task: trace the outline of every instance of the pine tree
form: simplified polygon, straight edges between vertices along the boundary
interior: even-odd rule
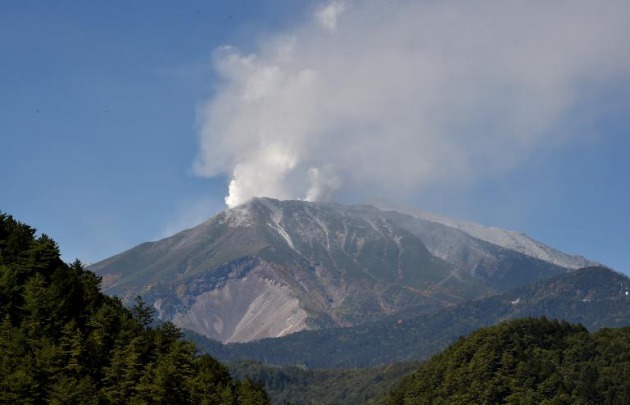
[[[197,356],[195,345],[182,340],[182,332],[172,323],[168,322],[151,330],[154,310],[138,296],[132,308],[126,308],[120,299],[107,297],[99,291],[101,278],[84,269],[80,261],[67,265],[60,259],[57,244],[45,234],[35,239],[35,229],[15,221],[11,216],[0,214],[0,403],[25,403],[80,404],[103,403],[117,404],[138,403],[174,404],[185,403],[237,405],[236,384],[224,367],[209,356]],[[262,395],[254,388],[251,395]]]

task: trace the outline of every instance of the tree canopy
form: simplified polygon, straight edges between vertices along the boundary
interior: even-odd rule
[[[36,236],[36,229],[18,221],[8,214],[0,213],[0,364],[0,403],[63,404],[81,403],[142,404],[173,404],[184,403],[207,404],[265,404],[271,402],[261,384],[250,381],[238,382],[231,377],[226,367],[208,355],[198,356],[195,344],[182,340],[182,333],[173,323],[167,322],[151,329],[153,310],[138,297],[133,308],[126,308],[119,299],[106,296],[99,291],[101,278],[86,269],[79,260],[69,264],[62,262],[57,244],[46,235]]]
[[[523,404],[630,404],[630,327],[615,329],[603,329],[591,335],[583,326],[543,318],[514,320],[476,331],[466,338],[462,338],[447,349],[433,357],[413,374],[405,379],[392,393],[388,400],[388,404],[424,404],[461,403],[498,404],[502,403]]]

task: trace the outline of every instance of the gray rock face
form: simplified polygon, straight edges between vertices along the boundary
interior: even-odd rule
[[[467,235],[490,244],[514,251],[531,257],[566,268],[575,269],[600,265],[579,255],[568,255],[533,239],[523,233],[492,227],[488,227],[465,221],[450,218],[420,210],[403,207],[399,207],[394,204],[384,201],[376,201],[373,205],[381,210],[404,214],[426,222],[443,226],[451,230],[457,230]],[[431,252],[441,257],[441,253],[449,253],[443,251],[444,243],[438,237],[438,243],[428,247]]]
[[[226,343],[250,341],[272,336],[277,337],[306,329],[306,323],[307,313],[299,306],[299,300],[292,295],[289,288],[271,280],[260,278],[253,274],[240,279],[231,279],[221,288],[204,292],[197,296],[193,305],[187,312],[177,313],[173,316],[173,322],[180,327],[192,330],[209,337]]]
[[[223,342],[242,342],[268,337],[279,337],[302,330],[356,325],[396,313],[420,314],[566,272],[569,268],[479,239],[461,229],[398,212],[380,210],[370,206],[348,206],[257,198],[244,205],[221,213],[202,224],[157,242],[146,243],[94,265],[90,269],[103,276],[103,291],[127,300],[139,294],[155,306],[161,319],[174,321],[178,325]]]

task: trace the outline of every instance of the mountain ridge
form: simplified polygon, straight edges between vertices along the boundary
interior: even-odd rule
[[[405,207],[383,200],[376,200],[370,203],[375,207],[385,211],[394,211],[410,215],[418,218],[448,226],[462,231],[474,237],[498,246],[515,250],[519,252],[554,264],[573,269],[599,265],[599,263],[587,259],[582,256],[565,254],[538,241],[521,232],[485,226],[468,221],[450,218],[445,216],[413,208]]]

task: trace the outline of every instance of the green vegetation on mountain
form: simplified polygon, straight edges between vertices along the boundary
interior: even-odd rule
[[[293,366],[273,366],[257,362],[244,361],[228,364],[232,374],[241,379],[249,379],[261,382],[270,396],[273,404],[312,405],[335,404],[342,404],[346,405],[375,403],[376,399],[385,397],[399,382],[401,378],[417,369],[419,363],[396,363],[376,368],[354,369],[338,369],[316,370]]]
[[[630,404],[630,327],[615,329],[603,329],[596,333],[589,333],[583,326],[543,319],[509,320],[496,326],[481,329],[458,341],[423,365],[414,373],[405,379],[389,396],[387,403],[391,405],[418,404],[463,404],[476,403],[499,404],[503,403],[522,404]]]
[[[151,329],[153,310],[138,297],[132,309],[125,308],[119,299],[105,296],[99,290],[101,278],[84,269],[79,260],[70,265],[62,262],[56,243],[46,235],[37,236],[34,228],[17,221],[7,214],[0,214],[0,403],[64,404],[79,403],[83,404],[98,403],[174,404],[183,403],[208,404],[261,404],[270,403],[267,394],[259,383],[235,381],[230,375],[227,368],[208,355],[198,356],[195,345],[181,339],[183,333],[170,322]]]

